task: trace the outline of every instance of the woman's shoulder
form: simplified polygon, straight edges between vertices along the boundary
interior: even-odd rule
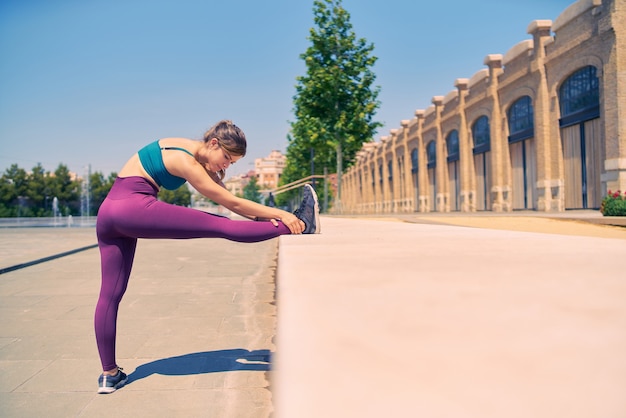
[[[178,137],[165,137],[167,138],[162,138],[157,141],[161,147],[179,147],[191,149],[197,147],[201,144],[201,141],[186,138]]]

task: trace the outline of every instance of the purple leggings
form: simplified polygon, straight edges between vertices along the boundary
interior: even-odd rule
[[[111,370],[118,366],[115,359],[116,327],[118,308],[127,287],[131,271],[138,238],[169,238],[178,239],[201,238],[223,238],[240,242],[258,242],[290,233],[289,229],[280,222],[278,228],[269,222],[251,222],[246,220],[238,221],[184,207],[169,204],[156,200],[158,189],[142,177],[116,178],[111,190],[99,209],[96,229],[101,258],[101,270],[102,276],[101,289],[95,313],[95,334],[103,370]]]

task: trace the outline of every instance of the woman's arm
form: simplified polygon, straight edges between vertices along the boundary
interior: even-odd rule
[[[302,233],[304,229],[304,223],[294,215],[281,209],[269,207],[234,195],[227,190],[214,183],[210,178],[201,184],[195,184],[190,181],[190,184],[201,193],[213,201],[242,216],[252,219],[276,219],[281,221],[289,228],[292,233],[297,234]],[[209,183],[208,187],[203,183]],[[213,183],[212,188],[210,183]]]
[[[176,159],[171,159],[167,167],[171,174],[185,178],[198,192],[215,202],[225,207],[231,211],[249,219],[276,219],[282,221],[290,230],[293,234],[299,234],[303,232],[305,224],[294,215],[286,211],[276,208],[269,207],[243,198],[238,197],[229,192],[225,187],[220,186],[212,176],[218,177],[213,173],[207,172],[204,167],[191,157],[181,153]]]
[[[216,173],[207,171],[207,173],[211,179],[215,181],[218,185],[226,189],[226,187],[219,175]]]

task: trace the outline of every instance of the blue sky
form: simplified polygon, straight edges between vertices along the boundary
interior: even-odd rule
[[[313,23],[313,0],[1,0],[0,5],[0,172],[15,163],[28,171],[38,163],[51,172],[61,163],[82,175],[88,166],[107,175],[120,169],[128,157],[150,141],[169,136],[200,138],[205,130],[220,119],[230,119],[244,129],[248,138],[248,155],[229,170],[230,175],[251,170],[255,158],[267,156],[273,148],[285,152],[297,76],[306,74],[300,55],[309,45],[307,38]],[[525,32],[531,21],[540,19],[555,20],[574,0],[439,0],[343,0],[342,4],[350,14],[354,32],[375,46],[377,85],[381,86],[381,106],[375,118],[384,124],[375,139],[400,126],[401,119],[412,119],[415,110],[428,108],[433,96],[448,94],[457,78],[469,78],[482,67],[486,54],[505,54],[514,44],[531,37]]]

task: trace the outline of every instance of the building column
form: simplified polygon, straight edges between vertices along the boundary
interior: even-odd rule
[[[397,156],[396,147],[398,135],[398,129],[390,129],[391,137],[389,143],[390,148],[391,146],[391,162],[392,172],[390,173],[392,176],[392,183],[390,186],[390,212],[395,213],[399,213],[399,200],[400,196],[398,179],[400,179],[400,168],[397,164]]]
[[[345,191],[344,198],[345,198],[342,204],[343,213],[351,213],[350,201],[352,197],[351,178],[351,168],[349,168],[344,171],[343,183],[344,181],[343,187]]]
[[[374,160],[376,180],[375,186],[376,186],[377,201],[376,202],[376,213],[384,213],[384,205],[385,201],[384,186],[384,145],[382,142],[383,137],[377,148],[375,152]]]
[[[548,20],[535,20],[529,26],[526,32],[533,36],[533,59],[531,63],[531,72],[536,76],[536,96],[533,104],[534,118],[534,135],[536,151],[537,181],[537,210],[542,212],[559,211],[564,211],[564,185],[560,174],[563,170],[563,163],[560,151],[560,132],[558,123],[559,111],[550,103],[557,103],[556,97],[550,98],[550,91],[548,85],[545,63],[546,59],[545,52],[546,42],[551,41],[551,28],[552,22]]]
[[[371,143],[367,150],[367,156],[365,170],[367,170],[367,175],[368,181],[367,185],[368,195],[368,213],[375,213],[377,194],[375,188],[376,184],[375,179],[375,155],[377,144],[375,143]]]
[[[488,66],[489,72],[489,83],[487,89],[489,98],[491,102],[490,135],[491,181],[491,207],[494,212],[512,211],[511,198],[511,188],[508,181],[510,170],[510,166],[507,140],[503,132],[503,120],[498,91],[498,77],[502,72],[502,55],[498,54],[493,54],[485,56],[484,64]]]
[[[447,166],[445,158],[444,145],[445,145],[442,133],[441,124],[441,113],[443,106],[443,96],[434,96],[430,102],[435,106],[436,146],[436,167],[435,171],[436,181],[436,189],[435,193],[436,199],[436,207],[438,212],[450,212],[449,201],[449,196],[447,176]]]
[[[381,141],[380,163],[382,166],[382,203],[382,212],[386,213],[390,212],[390,205],[391,193],[389,185],[388,177],[389,175],[388,171],[387,158],[387,149],[389,140],[389,136],[382,136]]]
[[[345,208],[348,213],[355,213],[356,210],[355,206],[355,202],[358,201],[358,190],[355,186],[356,170],[357,169],[353,166],[347,170],[346,174],[347,174],[346,183],[348,187],[348,192],[346,195],[346,201],[347,207]]]
[[[375,174],[372,170],[374,165],[373,156],[374,149],[368,150],[368,155],[366,169],[368,173],[368,185],[367,183],[368,191],[368,213],[374,213],[375,211],[376,197],[377,199],[375,188]]]
[[[425,150],[423,138],[423,127],[425,116],[424,110],[416,110],[415,115],[416,116],[418,125],[416,135],[417,135],[418,151],[418,181],[419,195],[418,212],[428,212],[429,208],[428,201],[429,197],[428,193],[429,187],[428,183],[426,150]]]
[[[615,193],[618,189],[623,194],[626,190],[626,57],[623,47],[626,37],[626,23],[619,24],[620,18],[624,22],[624,12],[626,12],[626,5],[616,0],[611,15],[612,25],[599,25],[599,36],[604,38],[606,32],[613,31],[611,47],[600,79],[601,83],[601,115],[603,119],[604,131],[604,141],[606,145],[604,168],[605,172],[600,179],[605,186],[603,197],[609,190]]]
[[[358,161],[358,185],[360,193],[360,198],[357,203],[358,213],[363,213],[368,200],[366,182],[366,163],[367,159],[366,152],[363,148],[359,153],[360,153]]]
[[[409,141],[409,128],[410,120],[402,120],[401,124],[403,132],[403,141],[402,145],[404,150],[404,158],[403,162],[404,168],[404,178],[402,179],[403,185],[403,194],[405,202],[405,212],[411,212],[414,210],[411,196],[413,196],[412,187],[411,170],[410,165],[411,157],[408,145]]]
[[[460,208],[461,212],[476,212],[475,195],[475,186],[473,180],[473,164],[472,151],[469,142],[469,136],[466,116],[465,113],[465,102],[468,91],[468,79],[462,78],[458,78],[454,84],[458,91],[459,137],[460,182]]]

